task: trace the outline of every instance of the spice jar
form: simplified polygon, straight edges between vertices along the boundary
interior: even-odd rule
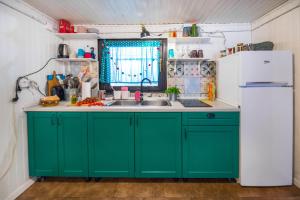
[[[243,50],[243,43],[238,43],[236,48],[237,48],[236,52],[239,52]]]
[[[226,55],[226,50],[221,50],[220,53],[221,57],[225,57]]]

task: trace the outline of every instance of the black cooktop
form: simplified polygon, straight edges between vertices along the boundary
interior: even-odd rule
[[[179,102],[185,107],[211,107],[211,105],[209,105],[197,99],[179,99]]]

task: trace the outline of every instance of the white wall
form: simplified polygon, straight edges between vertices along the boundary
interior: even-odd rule
[[[291,0],[286,3],[280,7],[272,11],[252,24],[253,28],[252,37],[253,42],[271,41],[274,42],[276,50],[291,50],[294,55],[294,69],[295,73],[294,77],[295,93],[295,114],[294,125],[295,123],[294,132],[294,183],[300,188],[300,6],[300,0]]]
[[[10,167],[5,176],[0,179],[0,199],[14,199],[16,195],[32,183],[28,176],[26,116],[22,109],[25,106],[36,104],[41,96],[35,91],[22,91],[19,102],[15,104],[11,103],[10,101],[14,95],[15,82],[17,77],[36,70],[46,63],[48,58],[56,56],[56,52],[57,46],[60,41],[53,33],[46,30],[45,26],[1,4],[0,5],[0,75],[1,73],[0,86],[1,95],[0,102],[0,122],[1,126],[0,141],[0,175],[6,168],[12,158],[13,160]],[[55,68],[59,71],[55,62],[52,62],[46,69],[37,75],[32,76],[29,78],[37,81],[43,92],[45,84],[45,76]],[[13,155],[13,146],[16,141],[16,148]],[[37,15],[38,16],[37,12],[31,12]]]

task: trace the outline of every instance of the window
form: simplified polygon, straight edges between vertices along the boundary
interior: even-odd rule
[[[128,86],[130,90],[137,90],[139,87],[142,79],[147,78],[151,80],[151,84],[145,83],[150,91],[161,91],[165,89],[166,81],[165,64],[166,44],[166,40],[155,40],[136,39],[132,40],[99,40],[100,76],[100,86],[107,84],[116,88],[123,86]]]

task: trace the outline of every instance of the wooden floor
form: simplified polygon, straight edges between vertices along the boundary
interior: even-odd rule
[[[233,200],[237,199],[248,200],[256,199],[263,200],[300,200],[300,189],[294,186],[284,187],[269,187],[265,188],[251,187],[242,187],[236,183],[231,183],[226,180],[204,180],[200,179],[194,180],[187,180],[181,181],[170,179],[103,179],[98,182],[93,181],[87,182],[81,179],[66,179],[62,180],[56,179],[48,179],[43,182],[36,182],[16,200],[102,200],[141,200],[139,199],[148,200],[170,200],[191,200],[195,199],[204,200]]]

